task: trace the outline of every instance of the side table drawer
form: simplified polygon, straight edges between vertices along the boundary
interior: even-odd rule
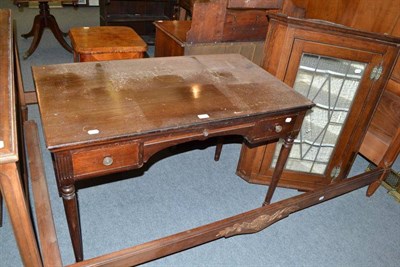
[[[109,60],[113,60],[132,59],[143,58],[144,56],[144,52],[117,52],[111,53],[76,53],[80,62],[102,61]]]
[[[101,175],[129,169],[137,168],[141,166],[142,162],[139,143],[134,142],[127,143],[119,143],[94,147],[85,149],[76,150],[71,152],[74,175],[75,178],[88,177]]]

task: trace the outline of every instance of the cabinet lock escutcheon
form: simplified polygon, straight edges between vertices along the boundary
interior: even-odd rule
[[[339,165],[335,166],[331,171],[331,174],[330,175],[333,180],[339,177],[339,175],[341,171],[341,165]]]

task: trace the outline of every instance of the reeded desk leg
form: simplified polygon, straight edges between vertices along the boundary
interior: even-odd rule
[[[72,160],[69,153],[54,154],[54,164],[55,168],[56,176],[59,192],[63,200],[64,207],[67,220],[75,257],[76,261],[78,262],[83,260],[83,248],[81,232],[80,219],[78,205],[77,194],[74,183],[73,175]]]
[[[83,260],[83,249],[81,231],[79,214],[77,197],[75,187],[74,185],[68,185],[70,186],[65,186],[61,188],[61,192],[68,225],[76,261],[78,262]]]
[[[284,143],[281,148],[276,165],[274,170],[265,200],[263,204],[263,205],[267,205],[270,204],[273,194],[277,186],[280,177],[283,171],[285,164],[287,160],[292,146],[294,141],[294,137],[290,136],[288,136],[284,141]]]

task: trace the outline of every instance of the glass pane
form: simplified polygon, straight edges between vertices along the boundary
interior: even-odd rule
[[[306,116],[300,133],[294,144],[285,168],[289,170],[319,174],[324,174],[327,166],[330,160],[337,141],[347,117],[353,100],[358,88],[367,64],[358,62],[309,54],[303,54],[301,60],[294,85],[295,90],[312,100],[316,105]],[[274,167],[281,146],[278,144],[272,164]]]

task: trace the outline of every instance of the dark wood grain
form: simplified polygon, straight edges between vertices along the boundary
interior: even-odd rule
[[[314,104],[247,59],[236,54],[159,58],[55,65],[51,66],[33,67],[33,71],[46,143],[53,156],[59,193],[63,200],[76,260],[83,261],[83,253],[77,195],[76,180],[89,178],[141,167],[154,153],[171,146],[194,140],[200,140],[227,135],[241,135],[251,144],[269,141],[276,141],[281,137],[289,144],[298,133],[306,111]],[[291,147],[286,145],[278,162],[272,185],[269,187],[266,204],[270,202]]]
[[[193,6],[192,15],[192,25],[187,34],[187,41],[195,43],[206,43],[230,41],[259,41],[264,40],[268,24],[267,13],[279,13],[284,7],[284,1],[280,0],[261,1],[223,0],[213,0],[209,1],[195,1]],[[286,9],[285,10],[290,11],[293,9]]]
[[[219,122],[229,119],[238,119],[253,115],[268,113],[282,113],[286,110],[301,109],[312,103],[257,66],[239,55],[212,55],[204,56],[144,59],[103,62],[90,62],[79,64],[65,64],[49,66],[33,66],[33,72],[48,148],[52,150],[64,147],[77,145],[87,142],[92,142],[160,132],[172,131],[189,126]],[[98,130],[99,134],[89,135],[89,130]],[[209,118],[202,119],[197,116],[203,114],[208,114]]]
[[[309,18],[326,20],[361,30],[396,36],[400,37],[400,33],[399,28],[396,29],[395,25],[399,22],[400,16],[400,12],[397,11],[400,9],[400,1],[396,0],[384,0],[380,1],[368,0],[355,0],[351,1],[343,0],[332,0],[328,1],[310,0],[292,0],[297,5],[306,9],[306,17]]]

